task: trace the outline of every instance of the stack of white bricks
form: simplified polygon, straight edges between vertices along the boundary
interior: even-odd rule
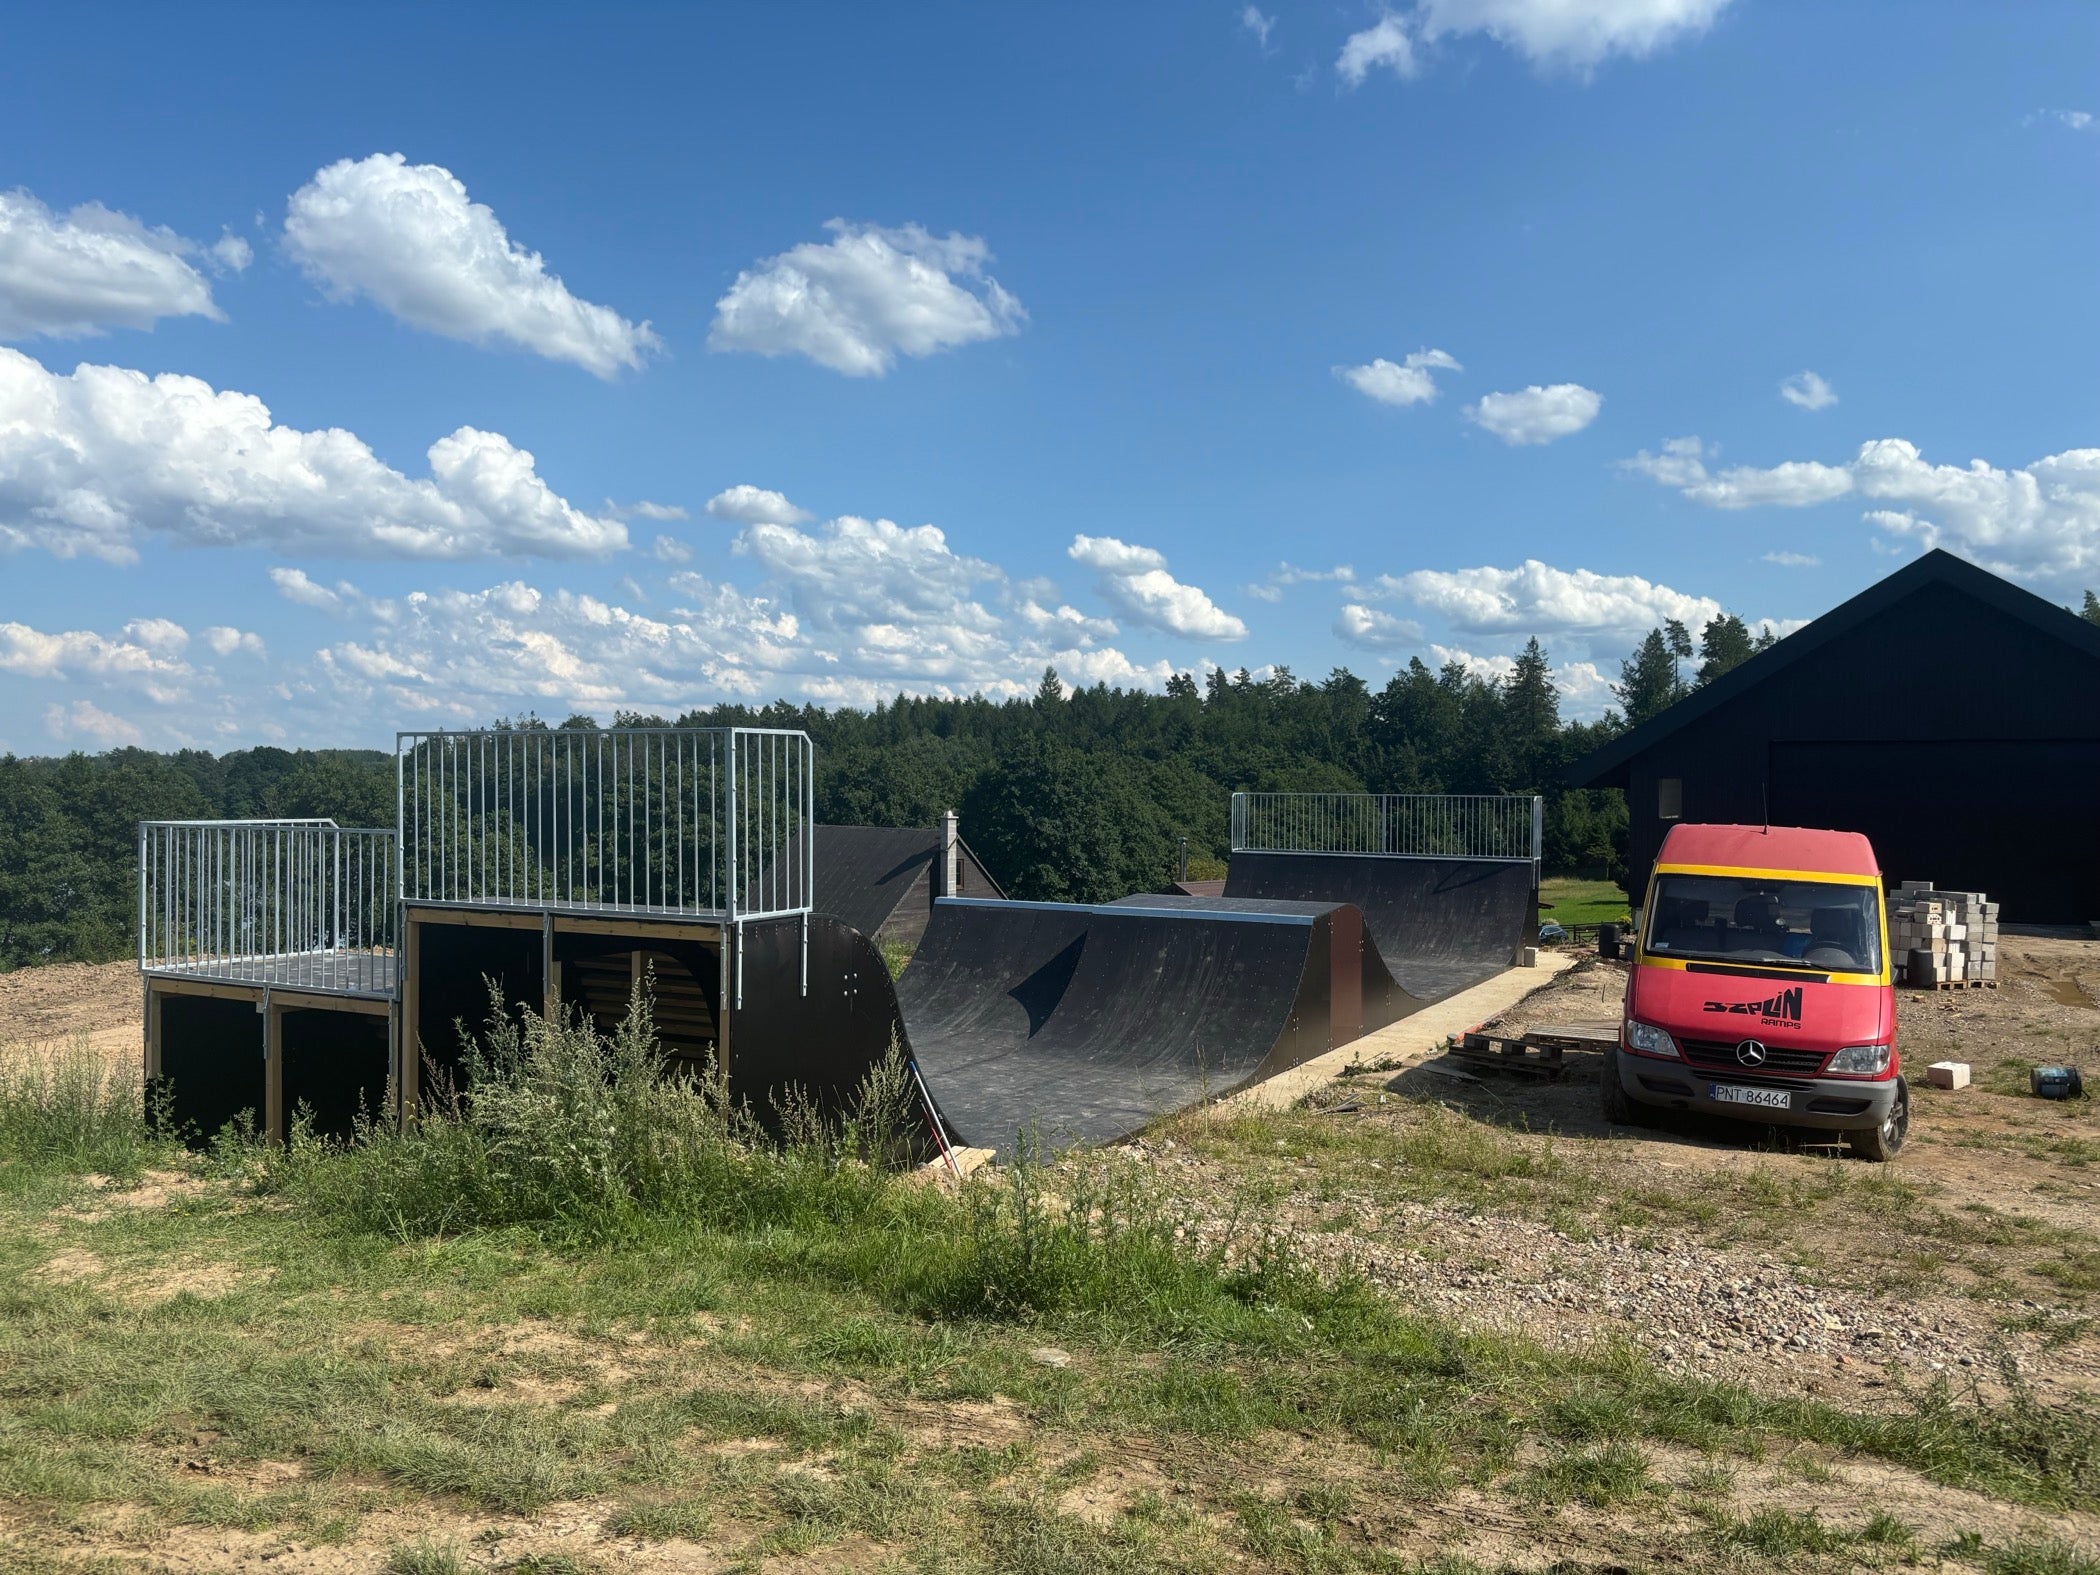
[[[1980,893],[1940,891],[1923,881],[1904,881],[1891,897],[1889,907],[1889,939],[1896,982],[1919,986],[1996,981],[1999,905]]]

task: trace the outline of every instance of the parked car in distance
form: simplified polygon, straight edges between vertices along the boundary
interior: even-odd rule
[[[1879,1163],[1895,1158],[1907,1134],[1911,1103],[1897,1053],[1895,1007],[1880,871],[1870,843],[1857,833],[1797,828],[1677,824],[1667,833],[1656,862],[1632,955],[1618,1047],[1608,1052],[1601,1090],[1604,1117],[1615,1124],[1648,1124],[1659,1109],[1688,1109],[1748,1121],[1838,1132],[1855,1154]]]
[[[1558,922],[1548,921],[1540,925],[1537,938],[1539,944],[1551,944],[1565,942],[1569,939],[1569,931]]]

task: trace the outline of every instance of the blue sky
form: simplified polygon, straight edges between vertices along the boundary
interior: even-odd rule
[[[1788,629],[1938,543],[2068,603],[2100,581],[2100,8],[1706,0],[1440,0],[1302,5],[484,8],[19,9],[0,33],[0,749],[384,743],[394,728],[777,697],[863,704],[888,693],[1027,693],[1048,662],[1071,680],[1147,684],[1214,664],[1385,676],[1413,655],[1494,665],[1536,632],[1558,664],[1570,714],[1598,715],[1621,656],[1659,619],[1730,611]]]

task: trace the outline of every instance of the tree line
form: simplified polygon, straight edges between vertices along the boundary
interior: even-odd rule
[[[1720,617],[1694,637],[1677,623],[1655,630],[1621,667],[1617,710],[1596,723],[1566,722],[1546,651],[1533,639],[1504,676],[1485,675],[1455,661],[1435,670],[1415,658],[1378,689],[1343,667],[1314,682],[1282,669],[1173,676],[1162,692],[1066,685],[1050,670],[1030,700],[899,698],[870,709],[720,705],[669,718],[621,712],[614,725],[763,726],[805,729],[816,744],[816,814],[825,823],[929,826],[949,807],[960,810],[965,837],[1012,896],[1044,900],[1100,901],[1161,886],[1178,871],[1184,837],[1192,874],[1223,874],[1231,791],[1545,794],[1545,867],[1612,877],[1625,871],[1626,810],[1620,793],[1568,788],[1569,764],[1752,654],[1760,644],[1738,618]],[[0,756],[0,966],[124,957],[135,943],[135,824],[146,819],[328,816],[344,826],[391,826],[395,812],[394,762],[384,751],[258,749],[231,752],[122,750],[57,757]],[[527,717],[505,726],[595,728],[595,719],[577,715],[555,725]]]

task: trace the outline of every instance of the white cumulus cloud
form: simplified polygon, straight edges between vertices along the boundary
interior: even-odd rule
[[[1845,467],[1795,460],[1766,468],[1737,466],[1710,473],[1705,461],[1709,451],[1696,436],[1666,440],[1659,454],[1644,450],[1621,464],[1663,484],[1677,488],[1687,498],[1710,507],[1737,509],[1765,506],[1808,506],[1841,497],[1853,490],[1853,477]]]
[[[1598,633],[1644,631],[1675,618],[1695,630],[1723,611],[1712,598],[1689,595],[1635,575],[1608,575],[1585,569],[1564,570],[1532,558],[1513,568],[1485,566],[1453,571],[1420,570],[1400,575],[1382,575],[1372,584],[1375,595],[1401,598],[1441,616],[1452,627],[1469,632],[1544,635],[1555,632]]]
[[[1977,458],[1964,467],[1932,463],[1909,441],[1892,437],[1867,441],[1845,465],[1793,460],[1768,468],[1737,467],[1709,474],[1698,438],[1668,440],[1658,455],[1644,451],[1622,463],[1710,507],[1809,506],[1852,495],[1879,505],[1863,517],[1887,538],[1954,551],[1994,571],[2014,578],[2079,586],[2100,572],[2100,448],[2069,449],[2019,467],[2001,468]]]
[[[184,544],[297,548],[368,557],[463,558],[504,554],[568,557],[603,554],[626,546],[626,529],[615,519],[592,517],[559,497],[536,472],[534,457],[499,434],[464,427],[430,445],[427,477],[411,478],[382,463],[358,437],[340,429],[305,431],[276,425],[263,401],[188,377],[82,364],[69,375],[54,374],[21,352],[0,348],[0,548],[40,547],[59,555],[130,561],[140,537],[155,533]]]
[[[1812,370],[1804,370],[1783,380],[1779,386],[1780,396],[1788,402],[1809,411],[1818,411],[1838,403],[1838,396],[1827,380]]]
[[[221,658],[238,653],[255,656],[265,655],[265,645],[259,635],[230,626],[211,626],[203,630],[201,637],[209,648]]]
[[[1542,73],[1565,72],[1585,78],[1610,57],[1645,58],[1677,42],[1708,31],[1731,0],[1417,0],[1409,9],[1384,13],[1376,23],[1348,37],[1335,66],[1345,84],[1358,87],[1374,67],[1385,67],[1404,79],[1420,74],[1424,48],[1451,38],[1483,34],[1517,54]]]
[[[1762,561],[1781,567],[1798,568],[1820,567],[1821,561],[1820,557],[1788,550],[1773,550],[1762,555]]]
[[[1336,61],[1336,71],[1347,86],[1359,87],[1373,68],[1386,68],[1402,79],[1414,77],[1419,68],[1409,31],[1400,17],[1388,14],[1369,27],[1347,37]]]
[[[1586,74],[1612,55],[1641,59],[1709,29],[1731,0],[1421,0],[1416,9],[1420,36],[1430,42],[1455,35],[1484,34],[1515,52],[1539,70]]]
[[[1462,371],[1461,363],[1441,349],[1425,349],[1406,356],[1400,364],[1380,357],[1365,365],[1337,367],[1335,373],[1367,397],[1384,404],[1404,406],[1433,401],[1439,392],[1432,375],[1434,370]]]
[[[1601,394],[1573,382],[1547,386],[1531,385],[1520,391],[1489,393],[1465,410],[1468,418],[1513,446],[1545,444],[1580,431],[1596,419],[1603,401]]]
[[[68,704],[51,704],[44,712],[47,729],[53,737],[62,741],[85,741],[104,748],[139,744],[144,736],[136,725],[84,699],[77,699]]]
[[[516,245],[490,207],[470,200],[465,186],[449,169],[433,164],[412,165],[399,153],[339,161],[322,169],[291,197],[283,235],[287,251],[327,294],[340,300],[365,295],[387,312],[416,328],[476,344],[504,341],[551,359],[568,361],[607,379],[623,368],[637,368],[661,343],[646,322],[632,323],[610,308],[577,298],[537,253]]]
[[[756,524],[790,525],[804,523],[813,517],[810,512],[791,503],[781,492],[746,484],[736,484],[709,498],[705,506],[706,512],[716,518],[747,525]]]
[[[1129,620],[1186,637],[1238,640],[1247,634],[1245,622],[1217,607],[1201,589],[1175,580],[1167,571],[1167,559],[1154,549],[1127,544],[1113,537],[1096,537],[1078,534],[1067,551],[1070,558],[1096,572],[1098,593]]]
[[[1372,650],[1384,650],[1420,646],[1425,632],[1418,622],[1398,618],[1382,610],[1351,602],[1341,606],[1334,627],[1335,634],[1349,642]]]
[[[826,225],[835,239],[801,244],[743,271],[717,303],[708,343],[711,349],[772,355],[799,354],[849,376],[882,376],[900,355],[919,357],[1018,332],[1027,317],[1019,301],[984,272],[990,251],[981,239],[956,233],[938,237],[917,224],[894,227],[855,224],[836,218]]]
[[[27,191],[0,192],[0,339],[96,335],[114,327],[151,328],[158,319],[194,315],[223,321],[206,280],[188,259],[199,251],[195,243],[164,227],[149,227],[134,217],[91,203],[57,215]]]

